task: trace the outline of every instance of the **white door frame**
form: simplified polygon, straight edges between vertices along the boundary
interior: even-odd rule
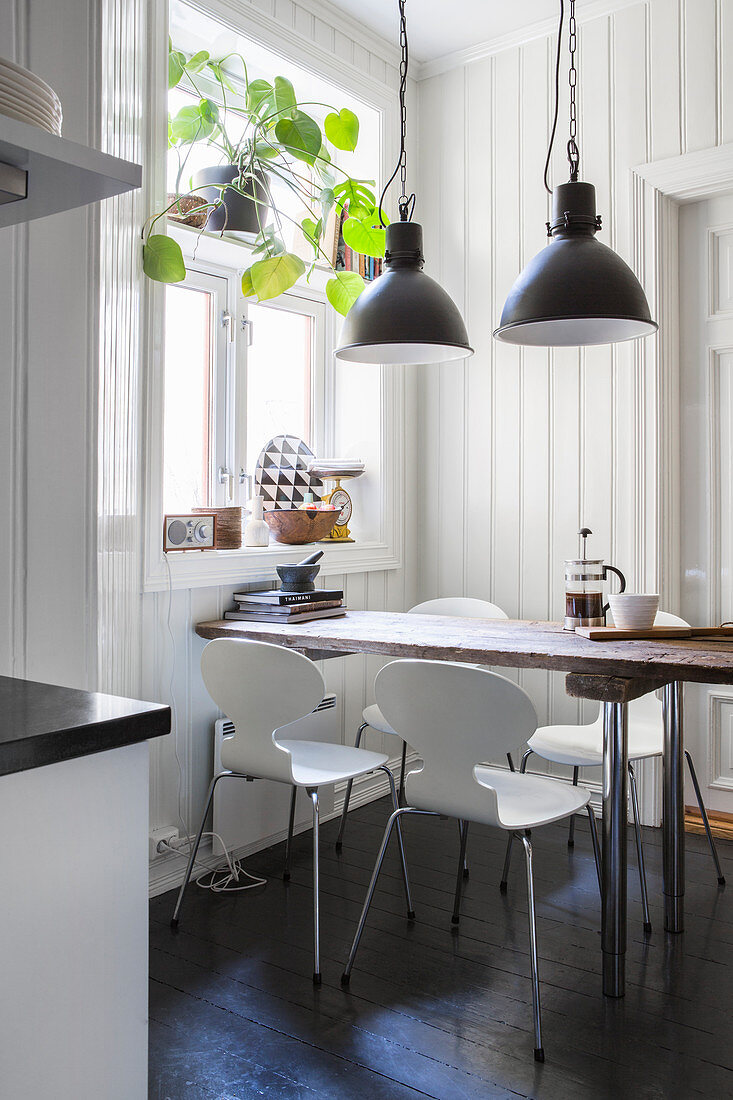
[[[653,315],[660,320],[656,338],[638,342],[642,368],[644,409],[640,410],[641,454],[648,455],[640,477],[642,512],[637,521],[645,532],[644,577],[645,591],[660,591],[660,606],[676,612],[680,603],[680,559],[679,378],[679,281],[678,230],[680,205],[733,190],[733,142],[699,151],[645,164],[632,170],[632,224],[635,270],[647,291]],[[661,823],[660,770],[657,764],[641,769],[641,814],[645,824]]]

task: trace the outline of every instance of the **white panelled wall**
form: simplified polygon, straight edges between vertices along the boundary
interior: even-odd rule
[[[563,613],[563,558],[577,556],[577,529],[586,524],[594,533],[588,550],[623,569],[632,591],[661,591],[669,604],[678,600],[679,578],[672,575],[678,529],[662,505],[662,488],[674,475],[673,466],[663,467],[662,440],[675,434],[664,418],[676,415],[658,376],[656,340],[581,350],[518,349],[492,340],[506,294],[523,265],[544,246],[549,206],[541,178],[551,118],[553,57],[557,39],[543,27],[525,38],[425,65],[420,86],[420,189],[416,215],[425,227],[427,270],[440,279],[464,311],[475,356],[465,363],[425,368],[419,391],[419,505],[427,521],[420,533],[419,584],[421,598],[459,594],[491,599],[514,618],[559,619]],[[634,237],[634,167],[733,140],[733,0],[611,0],[578,5],[581,178],[595,183],[604,228],[598,239],[618,250],[644,279],[651,266],[651,223]],[[542,720],[571,721],[592,717],[595,707],[566,698],[561,676],[526,670],[518,678],[535,699]],[[567,180],[567,52],[561,62],[561,102],[552,180]],[[662,286],[648,285],[652,310],[658,312]]]

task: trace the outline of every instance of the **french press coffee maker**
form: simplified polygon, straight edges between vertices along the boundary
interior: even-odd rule
[[[573,630],[579,626],[604,626],[606,613],[610,605],[603,602],[603,584],[609,572],[614,574],[619,578],[620,584],[619,592],[624,592],[626,587],[625,577],[619,569],[600,560],[587,558],[586,543],[587,537],[593,533],[589,528],[582,528],[578,533],[582,540],[581,558],[565,560],[565,594],[566,603],[564,629]]]

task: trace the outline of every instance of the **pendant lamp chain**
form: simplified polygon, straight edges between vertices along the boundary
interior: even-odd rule
[[[399,37],[401,54],[399,95],[400,115],[400,152],[394,171],[387,181],[380,196],[379,207],[379,216],[382,226],[386,226],[382,207],[387,190],[399,172],[401,189],[398,203],[400,221],[412,221],[415,203],[415,194],[407,195],[406,172],[406,131],[407,125],[406,92],[409,58],[405,4],[405,0],[398,0],[400,20],[400,32]]]
[[[570,94],[569,111],[569,139],[567,145],[567,154],[570,165],[570,182],[577,182],[578,178],[580,155],[577,140],[577,104],[576,100],[577,78],[576,56],[577,44],[577,29],[575,13],[575,0],[570,0],[569,23],[569,50],[570,54],[569,83]]]
[[[577,81],[578,77],[576,61],[577,43],[577,27],[575,11],[575,0],[569,0],[569,45],[570,63],[568,75],[569,91],[569,139],[567,143],[567,155],[570,166],[570,182],[578,182],[580,155],[577,139]],[[547,192],[553,195],[553,189],[549,183],[549,174],[550,164],[557,126],[559,105],[559,79],[563,28],[564,24],[565,5],[564,0],[560,0],[560,15],[557,34],[557,46],[554,77],[554,108],[553,119],[544,170],[544,184]]]

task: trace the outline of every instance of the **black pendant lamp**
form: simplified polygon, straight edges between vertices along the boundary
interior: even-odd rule
[[[398,202],[400,220],[386,226],[386,247],[383,273],[361,293],[346,317],[335,354],[338,359],[354,362],[384,364],[430,363],[461,359],[473,354],[462,317],[454,302],[441,286],[422,271],[424,261],[422,225],[411,221],[416,197],[406,195],[406,118],[405,95],[408,66],[408,49],[404,0],[398,0],[400,16],[400,37],[401,53],[399,98],[401,115],[401,142],[398,162],[380,197],[379,210],[381,224],[385,225],[381,207],[387,190],[399,172],[402,190]]]
[[[579,163],[576,104],[577,71],[575,61],[577,38],[574,0],[570,0],[569,29],[570,67],[570,135],[567,147],[571,181],[555,187],[554,194],[548,183],[548,172],[557,123],[560,55],[565,1],[561,0],[555,79],[555,112],[544,175],[545,187],[552,196],[552,218],[546,229],[552,242],[533,258],[519,275],[506,300],[499,325],[493,334],[498,340],[519,345],[550,346],[573,346],[607,344],[650,335],[659,327],[652,319],[644,291],[631,269],[615,252],[594,238],[601,226],[601,218],[596,214],[595,189],[592,184],[578,181]]]

